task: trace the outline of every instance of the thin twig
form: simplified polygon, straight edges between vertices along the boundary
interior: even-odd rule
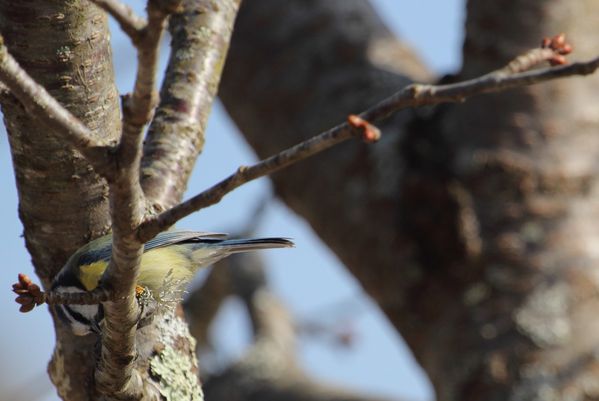
[[[70,304],[89,305],[102,303],[110,299],[110,292],[106,289],[100,286],[95,289],[96,290],[75,293],[59,292],[54,291],[46,292],[41,291],[40,287],[36,284],[25,274],[18,274],[18,283],[12,284],[13,292],[17,294],[16,302],[21,305],[20,311],[26,313],[30,311],[35,307],[44,303],[51,304]]]
[[[50,305],[65,304],[84,305],[90,305],[99,304],[110,300],[110,292],[106,289],[102,287],[98,287],[96,290],[76,293],[58,292],[44,292],[44,302]]]
[[[364,119],[373,122],[379,121],[400,110],[411,107],[418,107],[443,103],[464,101],[466,98],[485,93],[499,92],[504,90],[527,86],[547,81],[572,76],[593,74],[599,67],[599,57],[589,61],[570,64],[564,66],[552,67],[508,75],[492,73],[481,77],[454,84],[436,86],[432,85],[416,84],[410,85],[359,115]]]
[[[133,43],[137,42],[143,29],[146,25],[146,21],[142,18],[136,15],[132,9],[127,5],[117,0],[91,0],[97,5],[110,14],[119,24],[121,28],[131,39]]]
[[[361,119],[371,122],[377,122],[402,109],[451,102],[462,102],[467,98],[479,94],[503,91],[508,89],[526,86],[550,80],[571,76],[593,74],[599,67],[599,57],[588,61],[506,75],[504,69],[473,79],[449,85],[430,85],[416,84],[410,85],[358,115]],[[268,158],[248,167],[239,167],[237,171],[225,179],[190,199],[168,210],[149,219],[140,226],[138,233],[141,242],[149,240],[158,233],[171,226],[181,219],[201,209],[219,202],[223,197],[234,189],[252,180],[275,172],[323,151],[339,143],[354,137],[363,135],[363,131],[353,127],[347,121],[337,126]]]
[[[503,68],[490,73],[497,76],[502,75],[506,76],[530,70],[533,67],[551,59],[555,56],[555,52],[551,49],[547,48],[536,48],[516,58]]]
[[[573,49],[572,45],[566,41],[565,34],[562,33],[550,38],[544,38],[540,48],[532,49],[525,53],[517,57],[506,66],[489,74],[489,75],[504,76],[527,71],[544,62],[548,62],[554,66],[567,64],[565,56],[571,53]]]
[[[81,153],[94,168],[96,172],[105,176],[109,170],[109,163],[113,160],[110,156],[114,148],[111,143],[99,143],[91,130],[59,103],[40,85],[24,71],[13,57],[9,54],[2,37],[0,37],[0,80],[30,113],[50,128],[68,144]]]

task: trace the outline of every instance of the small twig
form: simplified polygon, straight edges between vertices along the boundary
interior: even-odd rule
[[[121,28],[131,39],[134,44],[138,41],[142,31],[146,25],[146,21],[142,18],[136,15],[132,9],[127,5],[117,0],[91,0],[97,5],[110,14],[119,24]]]
[[[488,74],[498,76],[502,75],[506,76],[530,70],[531,68],[544,62],[552,60],[556,55],[552,49],[546,48],[535,48],[511,61],[508,65],[501,69]]]
[[[367,143],[372,143],[376,142],[380,139],[381,135],[380,129],[363,119],[359,116],[351,114],[353,115],[349,115],[347,121],[350,126],[356,129],[360,130],[363,141]]]
[[[109,301],[111,297],[109,291],[101,287],[99,287],[92,291],[76,293],[47,292],[43,293],[45,303],[51,305],[63,304],[84,305],[94,305]]]
[[[589,61],[505,75],[492,73],[478,78],[448,85],[430,85],[414,84],[408,86],[369,109],[359,114],[359,118],[366,122],[377,122],[402,109],[451,102],[460,102],[471,96],[521,87],[568,76],[592,74],[599,66],[599,57]],[[145,221],[138,230],[138,236],[142,242],[149,240],[158,233],[171,226],[181,219],[201,209],[217,203],[227,194],[236,188],[255,179],[275,172],[323,151],[339,143],[354,137],[363,135],[363,131],[346,122],[248,167],[239,167],[237,171],[225,179],[188,200],[168,210]]]
[[[0,35],[0,80],[31,114],[41,121],[58,135],[68,144],[81,153],[94,168],[98,174],[105,175],[109,172],[109,164],[112,159],[110,155],[114,147],[110,144],[98,142],[91,130],[59,103],[40,85],[28,75],[8,52],[2,37]]]
[[[13,284],[13,292],[18,295],[15,301],[21,305],[20,312],[25,313],[30,312],[34,307],[45,303],[51,305],[60,304],[93,305],[108,301],[110,297],[109,291],[101,287],[94,290],[76,293],[56,292],[43,292],[37,284],[33,283],[29,277],[25,274],[19,274],[17,283]]]
[[[526,71],[544,62],[549,62],[552,66],[568,64],[565,56],[571,53],[573,49],[572,45],[567,42],[563,33],[550,38],[544,38],[540,48],[536,48],[529,51],[511,61],[506,67],[493,72],[487,75],[504,76],[514,74]]]

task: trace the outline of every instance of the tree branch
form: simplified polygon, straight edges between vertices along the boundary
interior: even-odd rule
[[[109,143],[100,143],[85,125],[52,97],[42,86],[37,83],[24,71],[13,57],[9,54],[2,37],[0,37],[0,79],[17,99],[37,118],[59,135],[71,146],[82,154],[94,168],[98,174],[106,175],[108,171],[108,166],[111,159],[110,154],[114,147]]]
[[[149,201],[155,209],[161,211],[179,202],[185,190],[188,179],[198,154],[201,150],[204,142],[204,133],[213,100],[216,94],[240,0],[227,0],[216,3],[208,1],[189,1],[184,3],[184,12],[173,16],[170,20],[170,32],[172,36],[171,54],[160,97],[160,102],[145,140],[142,164],[142,186]]]
[[[382,398],[359,394],[312,380],[297,365],[295,350],[296,346],[296,332],[293,320],[286,308],[268,289],[263,263],[258,254],[241,254],[228,260],[238,265],[229,270],[233,293],[239,296],[246,307],[252,323],[255,341],[245,352],[242,358],[217,375],[206,378],[204,387],[207,399],[218,401],[223,400],[303,400],[322,401],[327,400],[382,401]]]
[[[110,14],[119,24],[121,28],[131,39],[134,44],[138,42],[143,30],[146,25],[146,21],[142,18],[136,15],[132,9],[127,5],[117,0],[91,0],[97,5]]]
[[[358,115],[365,122],[378,122],[398,111],[407,108],[451,102],[462,102],[467,98],[475,95],[506,90],[570,76],[593,74],[599,66],[599,57],[586,62],[579,62],[568,65],[509,74],[505,68],[474,79],[447,85],[435,85],[413,84],[408,86]],[[227,194],[236,188],[255,179],[275,172],[321,152],[337,144],[357,136],[365,137],[366,132],[350,122],[345,122],[277,154],[248,167],[243,166],[230,176],[194,197],[144,222],[137,231],[141,242],[146,241],[183,218],[201,209],[217,203]]]
[[[13,284],[13,291],[18,295],[15,301],[21,305],[20,312],[26,313],[30,311],[36,306],[46,303],[50,305],[55,304],[77,304],[81,305],[90,304],[97,304],[110,300],[110,294],[105,288],[99,287],[92,291],[75,293],[51,291],[49,292],[43,292],[37,284],[34,284],[28,276],[24,274],[19,274],[17,283]]]
[[[110,210],[112,222],[112,253],[109,265],[101,280],[111,294],[111,300],[104,303],[105,323],[102,338],[102,347],[97,369],[95,373],[96,387],[101,393],[123,399],[140,398],[143,393],[143,381],[133,365],[137,356],[135,341],[136,328],[140,313],[134,291],[139,273],[139,268],[144,244],[137,239],[136,229],[142,220],[145,212],[145,200],[139,180],[139,168],[144,126],[150,118],[153,102],[158,49],[165,21],[169,14],[179,8],[181,0],[149,0],[148,5],[148,23],[136,44],[138,49],[138,68],[134,92],[124,103],[123,131],[117,151],[117,167],[114,176],[109,179],[110,197]]]
[[[197,340],[197,346],[202,347],[209,344],[209,329],[223,302],[231,293],[229,266],[232,262],[231,259],[237,255],[232,255],[231,257],[218,261],[209,272],[208,275],[200,287],[194,290],[185,300],[183,306],[192,336]]]
[[[143,128],[150,120],[153,108],[157,102],[157,95],[155,91],[157,65],[160,42],[165,22],[170,13],[177,11],[181,5],[181,0],[149,0],[148,5],[148,23],[139,34],[136,42],[138,65],[136,78],[133,93],[123,98],[123,133],[119,149],[120,158],[124,157],[135,161],[136,169],[141,157],[141,144],[143,136]]]

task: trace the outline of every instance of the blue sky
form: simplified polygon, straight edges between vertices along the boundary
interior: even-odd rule
[[[355,334],[355,341],[350,349],[336,347],[325,341],[301,340],[298,346],[298,356],[305,369],[316,377],[348,388],[395,398],[426,401],[434,398],[430,385],[397,335],[377,309],[363,294],[357,282],[347,273],[334,255],[324,247],[306,224],[277,202],[273,202],[260,225],[259,234],[293,237],[297,245],[296,249],[265,252],[274,291],[289,308],[298,321],[309,319],[326,322],[333,316],[337,318],[340,326],[348,325]],[[0,233],[0,251],[4,256],[3,273],[0,280],[0,319],[3,329],[0,339],[0,393],[7,396],[26,389],[33,393],[39,388],[39,399],[45,401],[58,400],[44,373],[53,348],[54,338],[52,323],[42,307],[26,315],[20,314],[9,289],[19,271],[33,276],[33,270],[21,236],[22,228],[17,215],[17,198],[7,141],[4,133],[0,155],[0,174],[5,185],[0,207],[3,229]],[[441,74],[459,68],[463,15],[463,0],[424,0],[418,1],[374,0],[373,3],[389,26],[415,49],[432,69]],[[189,186],[188,195],[198,192],[234,171],[237,166],[255,161],[253,152],[238,134],[220,106],[216,104],[209,123],[205,149],[197,164]],[[226,197],[220,204],[200,212],[180,223],[178,227],[227,232],[244,225],[258,200],[269,192],[270,186],[265,178],[245,186]],[[241,353],[250,339],[240,307],[235,301],[229,301],[216,321],[216,343],[227,357],[233,359]],[[112,29],[118,85],[122,92],[129,91],[132,85],[134,71],[130,61],[134,52],[113,23]],[[143,2],[135,1],[133,5],[139,13],[143,12]],[[14,399],[34,399],[23,394]]]

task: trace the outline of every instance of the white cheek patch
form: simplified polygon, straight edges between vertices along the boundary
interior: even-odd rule
[[[90,322],[94,320],[94,319],[98,313],[99,306],[97,305],[68,305],[69,309],[81,315],[85,318],[90,321]]]
[[[70,324],[70,328],[73,333],[74,334],[78,336],[84,336],[89,334],[92,333],[92,332],[89,325],[83,324],[75,320],[72,320]]]
[[[97,323],[95,321],[98,315],[99,309],[99,305],[76,305],[58,305],[62,310],[63,313],[68,320],[68,324],[75,335],[83,336],[91,333],[91,325]],[[81,293],[85,291],[73,286],[63,287],[58,289],[58,292],[67,293]]]

